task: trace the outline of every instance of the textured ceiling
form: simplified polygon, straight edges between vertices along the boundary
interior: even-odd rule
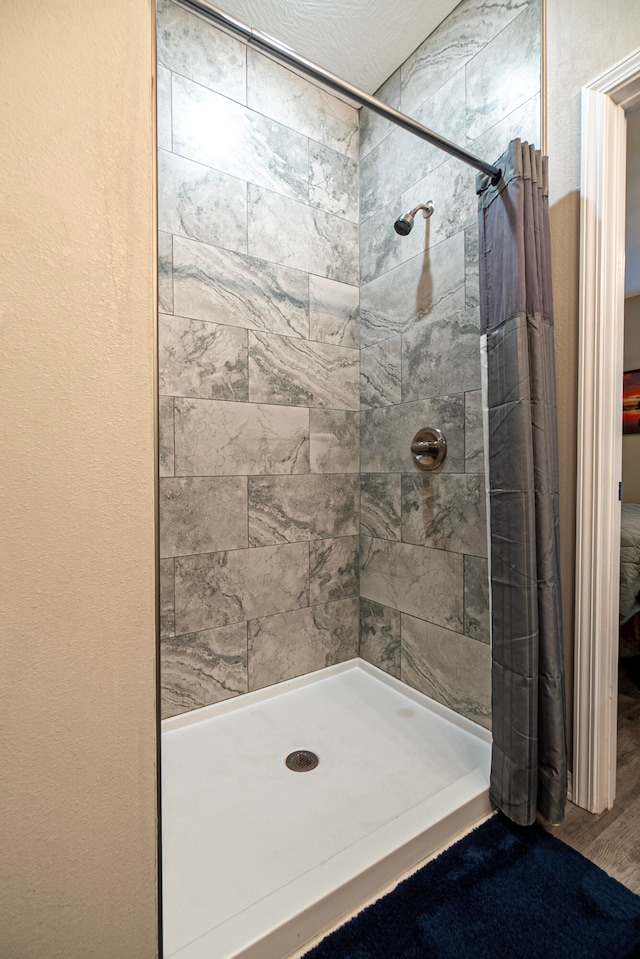
[[[221,9],[240,20],[289,44],[295,51],[372,94],[456,6],[459,0],[213,0]]]

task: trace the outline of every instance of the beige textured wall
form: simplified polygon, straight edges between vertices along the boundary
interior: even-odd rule
[[[143,959],[157,955],[156,880],[153,371],[154,327],[152,13],[148,0],[6,1],[0,5],[0,189],[3,239],[0,248],[0,450],[0,657],[1,767],[0,822],[0,955],[9,959]]]
[[[640,105],[635,105],[627,114],[627,152],[625,233],[626,259],[625,270],[625,293],[627,297],[640,294]]]
[[[622,471],[623,493],[623,503],[640,503],[640,435],[636,434],[623,435],[622,448]]]
[[[640,46],[640,4],[635,0],[611,0],[606,5],[600,0],[547,0],[548,120],[548,151],[550,158],[550,192],[559,412],[561,507],[561,539],[568,683],[568,713],[571,720],[572,703],[575,546],[575,497],[578,319],[579,193],[580,171],[580,92],[582,86]]]
[[[624,312],[624,348],[623,369],[627,371],[640,369],[640,295],[625,297]]]

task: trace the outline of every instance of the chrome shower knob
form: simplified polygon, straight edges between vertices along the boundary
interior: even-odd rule
[[[418,431],[412,441],[411,448],[414,464],[420,469],[426,471],[433,470],[440,466],[446,457],[447,447],[447,441],[441,429],[427,427]]]

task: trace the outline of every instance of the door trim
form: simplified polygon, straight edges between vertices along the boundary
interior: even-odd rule
[[[640,101],[640,49],[582,88],[582,101],[579,349],[575,637],[574,737],[572,801],[596,814],[614,805],[616,772],[620,514],[619,491],[622,458],[621,393],[623,362],[626,163],[626,110]]]

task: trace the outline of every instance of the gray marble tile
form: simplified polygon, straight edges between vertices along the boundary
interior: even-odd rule
[[[481,390],[465,393],[465,472],[485,475],[484,453],[484,437],[482,399],[482,394]]]
[[[420,213],[416,218],[413,230],[404,240],[402,247],[402,259],[406,260],[423,253],[429,248],[453,236],[466,228],[477,224],[477,198],[475,190],[475,170],[455,159],[449,159],[404,194],[402,200],[402,208],[411,209],[426,199],[433,199],[435,206],[433,215],[425,220]]]
[[[247,249],[247,185],[245,181],[216,171],[199,163],[160,149],[158,156],[158,213],[160,230],[245,253]]]
[[[182,557],[175,559],[176,634],[181,634],[215,627],[301,607],[308,605],[309,563],[307,542]]]
[[[430,474],[403,474],[402,479],[402,540],[407,543],[480,556],[487,556],[484,478],[476,474],[443,474],[434,472]]]
[[[308,199],[308,142],[305,137],[229,99],[174,73],[172,85],[172,132],[174,152],[220,171],[291,197]]]
[[[232,625],[165,639],[161,645],[161,694],[163,719],[231,698],[248,691],[247,662],[247,623],[237,623]]]
[[[162,639],[175,636],[175,586],[174,559],[160,559],[160,580],[159,584],[160,600],[160,635]]]
[[[477,224],[469,227],[465,231],[465,286],[466,308],[479,307],[480,303],[479,284],[479,241]]]
[[[490,643],[489,586],[488,575],[488,563],[486,559],[473,556],[465,556],[464,561],[464,631],[467,636],[485,643]]]
[[[463,627],[463,555],[456,553],[362,536],[361,541],[361,597],[461,632]]]
[[[426,426],[438,427],[443,431],[447,440],[447,456],[440,470],[447,473],[460,473],[464,471],[464,398],[462,394],[452,396],[436,397],[402,405],[361,411],[361,469],[362,473],[416,472],[410,448],[412,440],[417,431]]]
[[[362,534],[378,538],[401,541],[401,473],[365,473],[361,475],[360,526]]]
[[[249,185],[249,214],[248,249],[250,255],[353,285],[358,284],[358,228],[356,224],[257,186]]]
[[[259,112],[355,160],[358,158],[358,111],[321,88],[254,50],[248,48],[248,105]]]
[[[358,643],[358,600],[354,598],[249,621],[249,690],[257,689],[353,658],[357,655]]]
[[[317,540],[310,543],[310,604],[315,605],[359,596],[359,541],[357,536],[330,539]]]
[[[539,91],[523,104],[515,109],[477,138],[473,140],[468,140],[468,148],[478,155],[488,158],[489,162],[497,160],[511,140],[517,137],[524,141],[532,143],[538,147],[541,141],[540,133],[541,129],[541,100]]]
[[[309,413],[307,409],[194,399],[175,399],[176,475],[242,475],[309,472]]]
[[[379,210],[411,187],[444,162],[446,155],[435,146],[407,131],[396,128],[381,144],[364,157],[361,163],[361,216],[367,217]],[[447,79],[440,89],[433,93],[425,103],[411,114],[418,121],[454,142],[464,142],[466,130],[464,75],[462,71]],[[437,198],[425,196],[416,202]],[[401,213],[406,211],[398,210],[391,223]]]
[[[315,473],[358,473],[360,468],[360,436],[359,413],[350,411],[310,409],[310,472]]]
[[[540,89],[541,55],[541,16],[539,2],[532,2],[526,9],[466,64],[467,136],[471,139],[478,137],[506,115],[533,97]]]
[[[365,599],[360,599],[360,657],[370,663],[398,678],[401,673],[401,615],[399,611]]]
[[[435,161],[432,147],[412,134],[395,126],[386,138],[361,159],[360,168],[360,216],[363,221],[385,208],[409,186],[431,169]],[[412,157],[410,164],[404,159],[408,156]]]
[[[429,316],[432,320],[464,309],[465,298],[464,279],[464,235],[460,233],[430,248],[426,253],[405,262],[362,287],[360,301],[360,328],[361,346],[366,347],[398,333],[407,333],[419,322]]]
[[[172,70],[242,103],[246,102],[246,71],[245,44],[218,29],[206,20],[167,0],[159,0],[157,11],[157,50],[158,60]]]
[[[407,615],[402,615],[402,658],[401,679],[437,701],[488,728],[491,724],[491,669],[490,650],[488,646],[452,631]]]
[[[157,63],[157,143],[159,149],[171,150],[172,146],[171,121],[171,72],[161,64]]]
[[[358,165],[355,161],[323,145],[309,140],[309,204],[356,223],[359,219],[359,188]]]
[[[528,0],[472,0],[456,7],[453,11],[401,66],[401,100],[403,112],[413,115],[417,107],[436,90],[441,87],[443,80],[458,71],[528,5]]]
[[[306,274],[257,259],[203,244],[176,236],[174,243],[174,272],[175,312],[180,315],[206,321],[306,338],[308,334],[308,282]]]
[[[359,330],[358,326],[359,306],[359,287],[345,284],[324,277],[309,275],[309,335],[311,339],[336,345],[355,348],[359,348]]]
[[[359,406],[358,384],[359,364],[359,352],[354,349],[288,337],[252,332],[249,336],[249,395],[251,402],[279,403],[337,409],[357,410]]]
[[[159,314],[159,387],[161,393],[176,396],[229,400],[248,401],[249,392],[247,331],[239,328],[210,323],[177,316]]]
[[[360,400],[362,409],[387,406],[400,403],[402,398],[401,336],[395,336],[361,350],[360,381]]]
[[[389,204],[362,221],[360,227],[360,279],[362,284],[367,283],[398,265],[402,260],[402,244],[406,238],[399,237],[392,225],[401,213],[406,212],[402,206],[401,198],[399,195]]]
[[[159,232],[158,237],[158,308],[160,312],[173,313],[173,239],[171,235]]]
[[[174,401],[172,396],[159,396],[159,476],[173,476],[175,472],[174,447]]]
[[[160,479],[159,496],[160,522],[160,556],[165,557],[214,552],[248,547],[247,518],[247,477],[177,477]]]
[[[362,158],[381,142],[395,127],[390,121],[368,109],[364,106],[360,111],[360,157]],[[401,105],[401,74],[399,68],[385,81],[374,95],[383,102],[399,110]]]
[[[358,533],[359,480],[357,474],[321,474],[312,475],[251,477],[249,481],[249,542],[251,546],[266,546],[279,543],[290,543],[335,537],[354,535]]]
[[[449,74],[437,90],[427,96],[420,105],[416,106],[411,115],[428,128],[435,128],[439,134],[446,137],[455,142],[459,142],[464,139],[467,119],[465,107],[465,75],[462,69]],[[438,165],[444,158],[440,149],[436,147],[435,161]]]
[[[413,330],[402,337],[402,398],[403,402],[434,396],[450,394],[479,389],[481,385],[480,346],[480,325],[479,308],[475,308],[455,313],[432,322],[430,317],[425,319]]]

